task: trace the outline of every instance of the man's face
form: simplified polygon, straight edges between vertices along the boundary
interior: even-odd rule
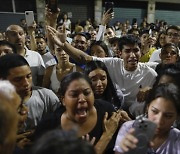
[[[96,40],[96,36],[97,34],[96,30],[91,30],[92,31],[89,31],[90,36],[91,34],[91,40]]]
[[[132,71],[136,70],[136,69],[138,65],[139,60],[141,56],[141,54],[139,46],[136,43],[135,45],[129,44],[130,45],[125,45],[123,46],[121,58],[124,60],[124,68],[128,71]]]
[[[110,40],[108,39],[115,37],[115,33],[114,32],[111,28],[107,28],[105,34],[104,35],[106,40]]]
[[[10,81],[15,87],[17,92],[21,97],[22,99],[27,96],[30,96],[32,91],[32,76],[30,67],[27,65],[23,65],[25,66],[20,66],[10,69],[8,75],[6,79]]]
[[[13,53],[13,49],[7,45],[1,45],[0,48],[0,56],[3,56],[10,53]]]
[[[14,25],[15,26],[11,26],[9,30],[7,32],[7,38],[9,42],[15,45],[17,49],[21,49],[24,48],[25,42],[25,35],[24,31],[20,26]]]
[[[36,38],[37,50],[41,55],[45,54],[46,50],[45,52],[46,47],[46,43],[44,39],[42,38]]]
[[[85,37],[81,35],[77,35],[74,37],[73,44],[74,42],[74,47],[81,50],[85,52],[87,49],[88,45],[87,41]]]
[[[179,44],[180,40],[180,32],[176,31],[178,30],[173,29],[169,29],[167,32],[166,37],[166,42],[169,43],[173,43],[177,45]]]

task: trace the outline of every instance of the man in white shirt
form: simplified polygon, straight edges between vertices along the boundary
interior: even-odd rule
[[[17,51],[17,55],[18,54],[24,57],[28,62],[31,68],[32,72],[33,80],[33,84],[41,86],[42,85],[42,81],[45,69],[45,66],[43,61],[41,55],[37,52],[30,50],[25,47],[25,33],[23,29],[23,28],[18,25],[10,25],[6,30],[6,36],[8,41],[14,45],[15,45]]]
[[[44,62],[46,68],[53,65],[57,64],[55,57],[50,53],[52,52],[49,52],[45,37],[44,36],[43,34],[40,34],[35,37],[36,38],[37,50],[38,52],[41,56]]]
[[[131,106],[135,104],[137,104],[136,97],[136,96],[139,91],[139,87],[152,86],[155,80],[156,75],[157,76],[156,72],[145,64],[141,63],[139,63],[139,60],[141,56],[140,48],[141,44],[139,39],[133,35],[129,35],[122,37],[119,46],[119,48],[122,52],[122,59],[118,58],[108,57],[110,58],[99,58],[90,56],[86,54],[80,50],[76,49],[62,39],[62,36],[60,40],[54,31],[51,27],[48,27],[48,31],[54,42],[70,55],[71,57],[77,61],[84,63],[94,60],[94,61],[98,60],[104,62],[106,66],[107,67],[112,80],[114,84],[118,85],[121,91],[123,92],[124,96],[125,102],[122,107],[127,111],[130,111],[132,115],[135,112],[131,110]],[[135,108],[133,107],[133,109],[137,109]]]

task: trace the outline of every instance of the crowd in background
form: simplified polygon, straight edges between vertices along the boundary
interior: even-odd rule
[[[56,12],[52,12],[49,8],[45,8],[45,23],[39,23],[34,22],[32,26],[27,27],[26,22],[23,18],[20,25],[9,25],[4,32],[0,33],[0,127],[0,154],[43,154],[74,153],[95,154],[110,153],[122,154],[137,148],[141,141],[135,137],[134,120],[140,115],[156,124],[153,138],[148,143],[148,147],[145,153],[168,154],[180,154],[180,83],[179,79],[180,75],[180,66],[179,62],[180,46],[180,27],[177,25],[170,25],[163,20],[156,20],[155,23],[148,23],[146,16],[139,25],[135,17],[132,21],[127,20],[124,22],[117,21],[114,25],[108,25],[115,14],[109,11],[103,13],[100,25],[94,24],[90,18],[83,22],[78,21],[74,26],[66,13],[61,13],[58,8]]]

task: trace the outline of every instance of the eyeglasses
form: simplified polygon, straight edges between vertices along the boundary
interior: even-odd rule
[[[173,51],[172,52],[162,51],[162,54],[165,55],[169,55],[170,53],[170,56],[178,55],[178,53]]]
[[[169,37],[173,37],[176,38],[180,37],[180,35],[177,33],[167,33],[168,38]]]

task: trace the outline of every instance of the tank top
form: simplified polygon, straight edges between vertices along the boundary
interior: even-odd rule
[[[50,79],[51,84],[50,85],[50,89],[57,93],[60,87],[60,82],[57,77],[56,70],[56,65],[54,65],[52,73]],[[76,66],[77,65],[73,64],[73,68],[72,72],[76,72]]]

